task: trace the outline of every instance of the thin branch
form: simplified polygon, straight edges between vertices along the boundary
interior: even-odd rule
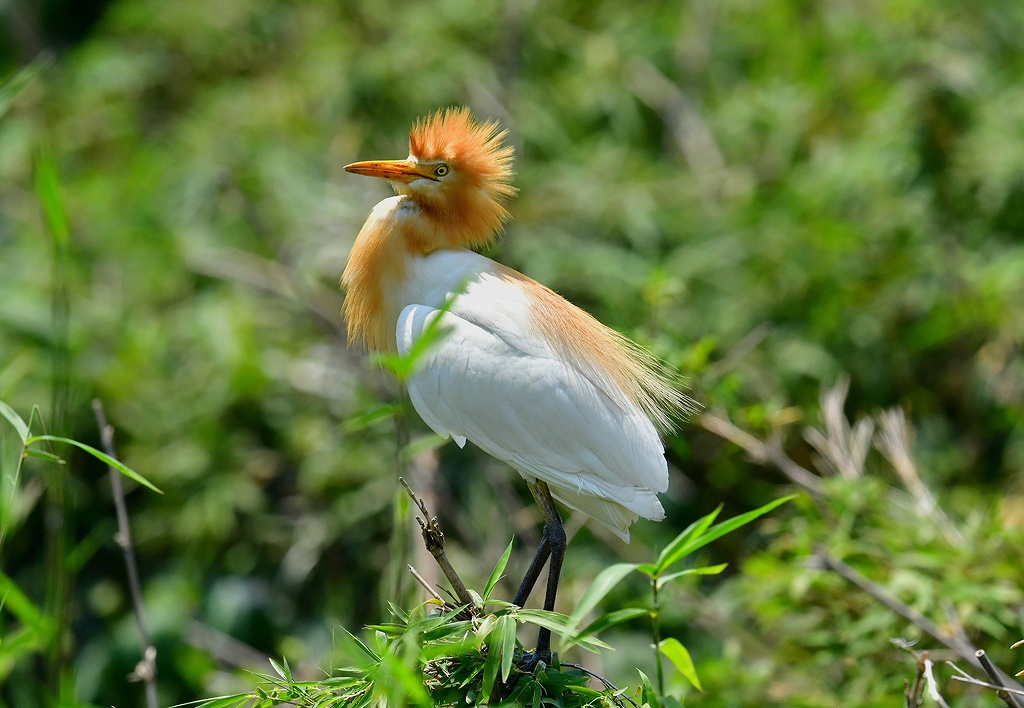
[[[963,536],[939,505],[930,490],[921,479],[910,452],[911,448],[912,429],[903,410],[897,407],[883,412],[879,417],[880,429],[874,440],[875,446],[892,466],[908,491],[914,499],[920,516],[933,519],[949,543],[955,546],[962,546],[964,542]]]
[[[444,600],[430,585],[422,576],[411,564],[407,564],[407,568],[420,585],[435,599],[445,604]]]
[[[147,708],[159,708],[156,686],[156,650],[152,643],[145,616],[145,612],[134,549],[131,538],[130,527],[120,472],[112,467],[107,467],[112,489],[119,530],[114,539],[122,550],[126,567],[133,608],[140,636],[143,656],[129,676],[129,680],[145,682]],[[112,458],[117,458],[114,443],[114,428],[108,424],[102,404],[99,399],[94,399],[92,405],[105,452]]]
[[[948,704],[940,694],[932,672],[933,663],[925,651],[923,660],[924,666],[924,673],[930,697],[935,701],[943,708],[949,708]]]
[[[964,672],[951,662],[945,662],[959,671],[960,675],[951,677],[955,680],[981,687],[987,688],[996,691],[1003,691],[1018,696],[1024,697],[1024,691],[1004,687],[977,679]]]
[[[441,530],[436,516],[431,516],[424,503],[413,491],[403,477],[398,479],[420,511],[423,517],[417,516],[417,521],[420,526],[424,543],[427,549],[431,554],[454,589],[459,603],[466,606],[463,613],[473,617],[479,612],[470,593],[447,557],[444,547],[444,536]]]
[[[751,352],[755,349],[771,335],[773,327],[767,322],[761,322],[743,337],[726,353],[724,357],[708,367],[707,374],[713,378],[720,378],[732,370]]]
[[[1007,687],[1002,680],[998,669],[991,661],[984,650],[978,649],[976,652],[976,656],[982,668],[989,677],[992,683],[998,686],[997,695],[1010,708],[1021,708],[1020,704],[1013,695],[1006,691]]]
[[[815,550],[815,558],[822,568],[833,570],[889,608],[953,651],[976,668],[984,669],[977,655],[978,649],[969,642],[955,636],[950,636],[917,610],[906,604],[847,564],[821,548]],[[1017,690],[1024,690],[1011,678],[994,666],[993,669],[998,672],[1006,688]]]
[[[769,442],[764,442],[738,427],[723,417],[709,413],[703,413],[697,421],[706,430],[735,444],[741,448],[758,464],[770,464],[775,466],[793,482],[817,497],[821,497],[825,492],[820,478],[795,462],[786,455],[779,440],[774,438]]]
[[[726,181],[726,161],[713,132],[703,118],[698,107],[680,86],[666,76],[651,61],[633,56],[623,66],[623,78],[626,88],[642,102],[659,114],[672,139],[684,157],[706,195],[716,199],[720,198]]]
[[[207,652],[220,662],[228,666],[253,671],[262,671],[269,665],[271,657],[245,643],[198,620],[191,619],[185,631],[185,639],[192,646],[202,649]]]

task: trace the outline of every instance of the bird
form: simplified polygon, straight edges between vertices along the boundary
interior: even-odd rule
[[[545,519],[540,545],[512,603],[523,608],[545,564],[550,561],[543,609],[553,610],[568,539],[555,501],[590,517],[628,543],[630,525],[640,517],[660,521],[666,515],[657,494],[667,492],[669,477],[661,434],[693,406],[669,368],[652,354],[542,284],[477,252],[493,243],[511,217],[506,205],[518,191],[512,184],[513,148],[504,143],[508,133],[495,121],[477,121],[468,108],[454,106],[418,118],[411,129],[407,159],[360,161],[343,167],[349,173],[389,180],[397,194],[376,204],[353,243],[342,278],[347,339],[372,351],[408,356],[417,341],[433,327],[442,326],[444,334],[418,353],[414,371],[405,383],[412,405],[429,428],[462,447],[469,442],[515,469],[524,478]],[[533,660],[551,662],[550,630],[541,629]]]

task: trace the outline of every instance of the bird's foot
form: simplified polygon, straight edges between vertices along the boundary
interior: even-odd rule
[[[525,652],[519,657],[517,664],[519,669],[527,673],[533,673],[544,670],[548,666],[552,665],[553,659],[553,654],[550,649],[545,651]]]

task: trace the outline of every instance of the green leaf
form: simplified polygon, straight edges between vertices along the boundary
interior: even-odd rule
[[[283,679],[287,681],[291,681],[290,677],[283,667],[276,661],[272,658],[268,658],[270,663],[273,668],[278,675]]]
[[[379,421],[386,420],[393,417],[401,411],[403,407],[402,403],[398,402],[380,406],[360,414],[353,416],[344,422],[342,426],[343,433],[352,433],[360,431],[371,426]]]
[[[162,495],[163,492],[138,473],[112,457],[84,443],[68,438],[51,435],[38,435],[27,438],[24,445],[28,446],[36,442],[44,440],[69,444],[82,449],[123,474],[146,487]]]
[[[14,428],[18,434],[23,444],[26,445],[29,434],[29,427],[13,408],[4,402],[0,400],[0,413]]]
[[[56,455],[46,451],[29,448],[25,450],[25,455],[42,459],[59,464],[65,464],[65,460]]]
[[[502,681],[506,682],[510,674],[516,646],[516,631],[517,625],[515,619],[509,615],[501,617],[501,622],[499,629],[502,641],[501,657],[501,671]]]
[[[655,575],[659,575],[674,563],[684,557],[687,553],[687,548],[694,538],[698,538],[707,530],[724,507],[720,504],[714,511],[692,523],[662,550],[657,559]]]
[[[483,596],[484,602],[490,597],[491,593],[504,572],[510,557],[513,546],[514,539],[512,539],[491,573],[486,584]]]
[[[793,499],[797,495],[790,495],[768,503],[759,508],[715,525],[699,538],[695,539],[687,549],[686,555],[735,530],[751,522],[769,512],[784,503]]]
[[[482,695],[486,700],[492,695],[493,688],[499,672],[503,664],[504,633],[507,621],[512,619],[507,614],[496,620],[495,626],[489,635],[487,645],[488,653],[484,668],[482,688]]]
[[[38,77],[41,72],[50,64],[52,60],[48,59],[37,59],[30,64],[22,68],[4,82],[0,89],[0,118],[6,113],[19,94]]]
[[[571,624],[570,618],[559,613],[541,610],[521,609],[516,612],[515,617],[519,620],[540,627],[549,629],[563,638],[570,636],[573,632],[575,625]],[[602,649],[611,649],[609,645],[593,637],[588,637],[573,642],[590,651],[596,652]]]
[[[63,249],[68,244],[70,232],[66,215],[59,191],[59,181],[56,163],[48,151],[40,150],[36,157],[35,172],[36,193],[41,205],[43,213],[53,241],[59,249]]]
[[[607,594],[613,588],[626,576],[637,569],[637,564],[625,563],[618,563],[610,566],[601,571],[581,598],[570,619],[573,628],[577,627],[583,619]]]
[[[638,669],[637,670],[641,678],[640,692],[641,696],[640,700],[644,705],[648,705],[652,708],[660,708],[661,704],[658,696],[653,686],[649,677],[642,671]]]
[[[717,565],[692,568],[669,574],[658,578],[656,582],[659,590],[670,582],[680,577],[691,575],[713,575],[720,574],[729,564],[723,563]]]
[[[660,644],[659,649],[673,664],[691,684],[699,690],[703,691],[691,657],[687,649],[676,638],[665,638]]]
[[[370,356],[371,361],[388,369],[401,381],[406,381],[413,375],[422,358],[448,335],[451,329],[443,321],[460,295],[464,292],[469,282],[468,278],[455,288],[424,329],[420,336],[413,343],[409,350],[403,355],[386,354],[376,353]]]
[[[44,639],[50,636],[54,628],[51,620],[20,588],[9,576],[0,571],[0,608],[17,618],[37,635]]]
[[[564,648],[570,646],[580,639],[600,633],[612,626],[641,617],[650,616],[652,612],[645,608],[623,608],[603,615],[591,623],[577,634],[571,637],[563,647]]]
[[[342,630],[373,662],[381,662],[381,656],[369,648],[369,646],[353,633],[343,627]]]
[[[790,495],[770,502],[759,508],[715,525],[708,529],[706,521],[709,517],[713,520],[721,508],[692,525],[670,544],[672,552],[668,554],[669,548],[662,552],[658,559],[659,574],[679,560],[719,538],[749,523],[795,497],[795,495]],[[698,532],[689,533],[697,524],[704,527]]]

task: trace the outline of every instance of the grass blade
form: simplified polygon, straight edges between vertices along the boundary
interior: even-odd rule
[[[99,450],[88,445],[72,439],[53,435],[39,435],[28,438],[25,442],[26,446],[44,440],[55,442],[59,442],[72,445],[85,451],[142,485],[158,493],[164,493],[144,477],[122,463]]]
[[[11,406],[0,400],[0,413],[14,428],[17,432],[23,444],[26,445],[29,434],[29,427],[16,411]]]

